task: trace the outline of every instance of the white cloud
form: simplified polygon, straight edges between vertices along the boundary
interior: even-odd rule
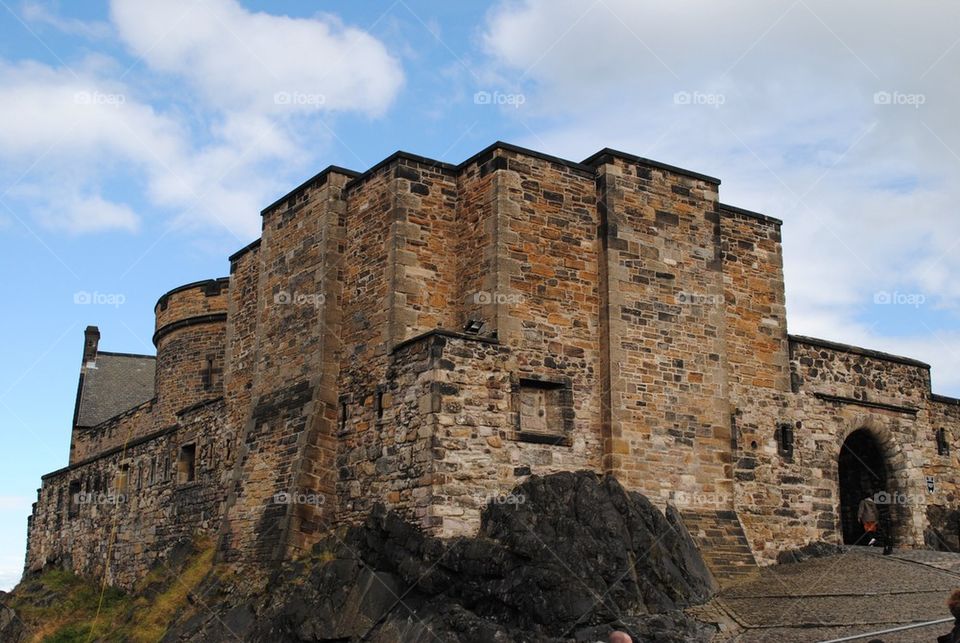
[[[57,160],[72,165],[78,156],[84,157],[84,166],[102,166],[118,160],[125,162],[132,160],[146,161],[145,146],[159,158],[177,156],[183,152],[182,130],[174,120],[159,114],[151,107],[136,100],[125,85],[111,81],[82,67],[76,69],[56,68],[30,61],[14,65],[0,62],[0,154],[8,158],[27,157],[58,165]]]
[[[52,210],[40,214],[41,221],[48,227],[65,230],[72,233],[85,233],[113,229],[117,229],[135,232],[139,227],[139,218],[128,206],[107,201],[98,195],[87,196],[75,195],[67,199],[58,198],[51,202]]]
[[[23,572],[22,566],[17,567],[0,568],[0,591],[10,591],[18,584]]]
[[[259,210],[315,164],[315,155],[331,135],[317,123],[325,115],[346,110],[376,117],[390,105],[403,81],[402,69],[376,38],[329,18],[296,19],[246,11],[233,0],[150,2],[115,0],[110,9],[117,33],[138,59],[131,68],[99,55],[56,67],[35,62],[0,63],[0,174],[5,181],[4,199],[21,199],[21,207],[47,227],[77,233],[114,229],[136,231],[141,218],[125,200],[144,196],[150,212],[167,211],[174,226],[223,226],[243,243],[260,233]],[[24,12],[34,20],[52,24],[56,15],[28,4]],[[157,73],[144,73],[144,64]]]
[[[25,2],[22,7],[21,15],[25,21],[34,25],[51,27],[63,33],[93,40],[100,40],[108,37],[112,31],[107,23],[96,21],[87,21],[71,18],[64,18],[53,11],[48,7],[36,2]]]
[[[565,0],[502,2],[489,15],[480,37],[490,58],[488,76],[498,78],[506,90],[526,93],[524,110],[504,110],[504,117],[551,123],[520,142],[562,156],[582,158],[605,145],[721,177],[721,200],[783,218],[790,331],[865,344],[931,361],[935,383],[960,389],[960,345],[952,336],[934,337],[921,317],[901,321],[910,336],[889,337],[869,325],[869,319],[902,312],[870,309],[875,291],[924,292],[930,308],[955,309],[960,305],[960,286],[950,276],[960,272],[960,221],[953,212],[960,197],[960,130],[955,124],[960,88],[952,77],[960,58],[956,29],[960,6],[953,4],[807,0],[790,5],[749,0],[735,7],[699,0],[679,4],[600,0],[591,4]]]
[[[379,116],[390,105],[404,79],[400,65],[379,41],[363,31],[343,25],[333,18],[297,19],[247,11],[233,0],[211,0],[201,3],[182,0],[155,2],[148,0],[112,0],[111,16],[124,42],[153,68],[183,77],[212,105],[224,111],[254,111],[278,114],[322,110],[356,110]]]
[[[181,129],[173,120],[134,100],[124,85],[105,79],[83,64],[74,71],[54,68],[30,61],[14,65],[0,62],[0,157],[6,182],[4,198],[21,198],[33,215],[47,227],[77,233],[111,229],[136,230],[138,218],[127,205],[100,196],[98,184],[110,171],[136,169],[156,176],[162,170],[161,158],[174,159],[183,157],[186,150]]]

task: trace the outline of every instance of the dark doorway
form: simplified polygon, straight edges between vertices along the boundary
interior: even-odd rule
[[[862,526],[857,519],[858,506],[861,500],[880,491],[890,491],[886,486],[887,479],[885,462],[879,443],[867,430],[861,429],[849,434],[841,449],[838,462],[841,525],[844,544],[866,544]],[[878,502],[878,507],[881,511],[881,525],[887,507]]]

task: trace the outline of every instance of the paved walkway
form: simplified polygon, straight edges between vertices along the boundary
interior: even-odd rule
[[[960,587],[960,554],[907,550],[885,557],[880,555],[880,549],[850,546],[845,553],[788,565],[779,565],[765,568],[754,578],[726,587],[715,601],[712,608],[723,610],[730,618],[728,631],[719,638],[723,641],[757,642],[762,641],[795,642],[821,641],[918,622],[949,617],[944,603],[951,590]],[[935,641],[937,636],[950,630],[950,624],[944,624],[879,637],[886,643],[913,641]]]

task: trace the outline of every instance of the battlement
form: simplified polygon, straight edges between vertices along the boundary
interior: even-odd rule
[[[173,289],[161,296],[155,306],[156,321],[153,341],[156,346],[159,340],[166,335],[178,329],[197,324],[218,321],[225,321],[228,307],[229,276],[190,283]]]

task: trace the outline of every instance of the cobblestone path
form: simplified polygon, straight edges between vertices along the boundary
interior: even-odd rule
[[[719,641],[758,642],[762,641],[793,642],[821,641],[894,627],[911,623],[950,617],[944,603],[951,590],[960,587],[960,554],[912,550],[896,551],[888,557],[880,556],[880,550],[863,547],[850,547],[844,553],[794,564],[773,566],[762,569],[755,577],[726,587],[711,606],[711,610],[725,612],[730,619]],[[935,641],[937,636],[951,630],[948,623],[878,637],[886,643],[914,641]]]

